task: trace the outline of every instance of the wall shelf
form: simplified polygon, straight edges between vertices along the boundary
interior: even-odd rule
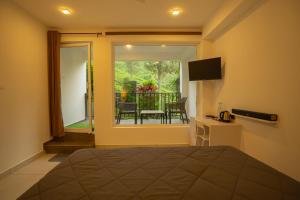
[[[278,123],[278,119],[277,121],[272,121],[260,119],[252,117],[245,116],[237,114],[232,114],[235,116],[240,118],[249,119],[255,121],[261,122],[269,124],[277,124]]]

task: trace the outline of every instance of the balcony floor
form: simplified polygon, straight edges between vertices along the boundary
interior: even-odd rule
[[[143,119],[143,125],[148,124],[161,124],[161,120],[159,119]],[[120,124],[121,125],[127,125],[131,124],[134,125],[134,119],[121,119]],[[171,123],[174,124],[183,124],[182,121],[183,120],[177,119],[172,119]],[[140,125],[140,119],[137,120],[137,125]],[[169,120],[168,123],[169,125]],[[186,125],[186,120],[185,123]]]
[[[71,124],[65,127],[66,128],[74,128],[72,129],[76,128],[80,128],[78,129],[83,128],[89,128],[89,121],[88,119],[86,120],[78,121],[78,122]],[[94,128],[94,120],[92,120],[92,125]]]
[[[88,128],[89,126],[89,121],[87,120],[83,120],[70,125],[65,128]],[[161,120],[159,119],[143,119],[143,124],[161,124]],[[134,119],[121,119],[120,125],[130,125],[130,124],[134,125]],[[182,121],[182,120],[175,118],[175,119],[173,118],[171,122],[171,124],[183,124]],[[140,123],[140,119],[138,118],[137,124],[139,125]],[[93,122],[93,128],[94,126],[94,119]],[[168,123],[166,124],[169,124],[169,120]],[[186,120],[185,123],[186,125]]]

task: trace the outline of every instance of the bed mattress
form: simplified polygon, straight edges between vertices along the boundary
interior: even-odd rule
[[[55,200],[60,199],[67,200],[76,199],[81,200],[96,199],[105,200],[116,199],[121,200],[126,199],[139,200],[143,199],[166,200],[187,199],[191,200],[202,199],[209,200],[213,199],[220,200],[259,200],[300,199],[300,183],[261,162],[232,147],[221,146],[219,147],[189,147],[155,148],[93,149],[79,150],[73,153],[26,192],[19,199],[25,200]]]

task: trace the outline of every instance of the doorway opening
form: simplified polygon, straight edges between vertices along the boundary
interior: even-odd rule
[[[61,69],[61,86],[62,108],[62,112],[65,130],[65,132],[71,132],[92,133],[94,130],[94,103],[93,70],[92,47],[91,43],[67,43],[61,45],[60,61]]]

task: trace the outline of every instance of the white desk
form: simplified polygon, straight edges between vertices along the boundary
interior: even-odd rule
[[[190,129],[190,135],[191,145],[196,145],[197,143],[197,131],[197,126],[200,126],[200,124],[207,127],[208,131],[208,140],[209,146],[223,145],[227,145],[235,147],[239,149],[240,149],[241,141],[241,125],[238,124],[233,122],[231,123],[222,122],[211,119],[205,118],[191,118]]]

